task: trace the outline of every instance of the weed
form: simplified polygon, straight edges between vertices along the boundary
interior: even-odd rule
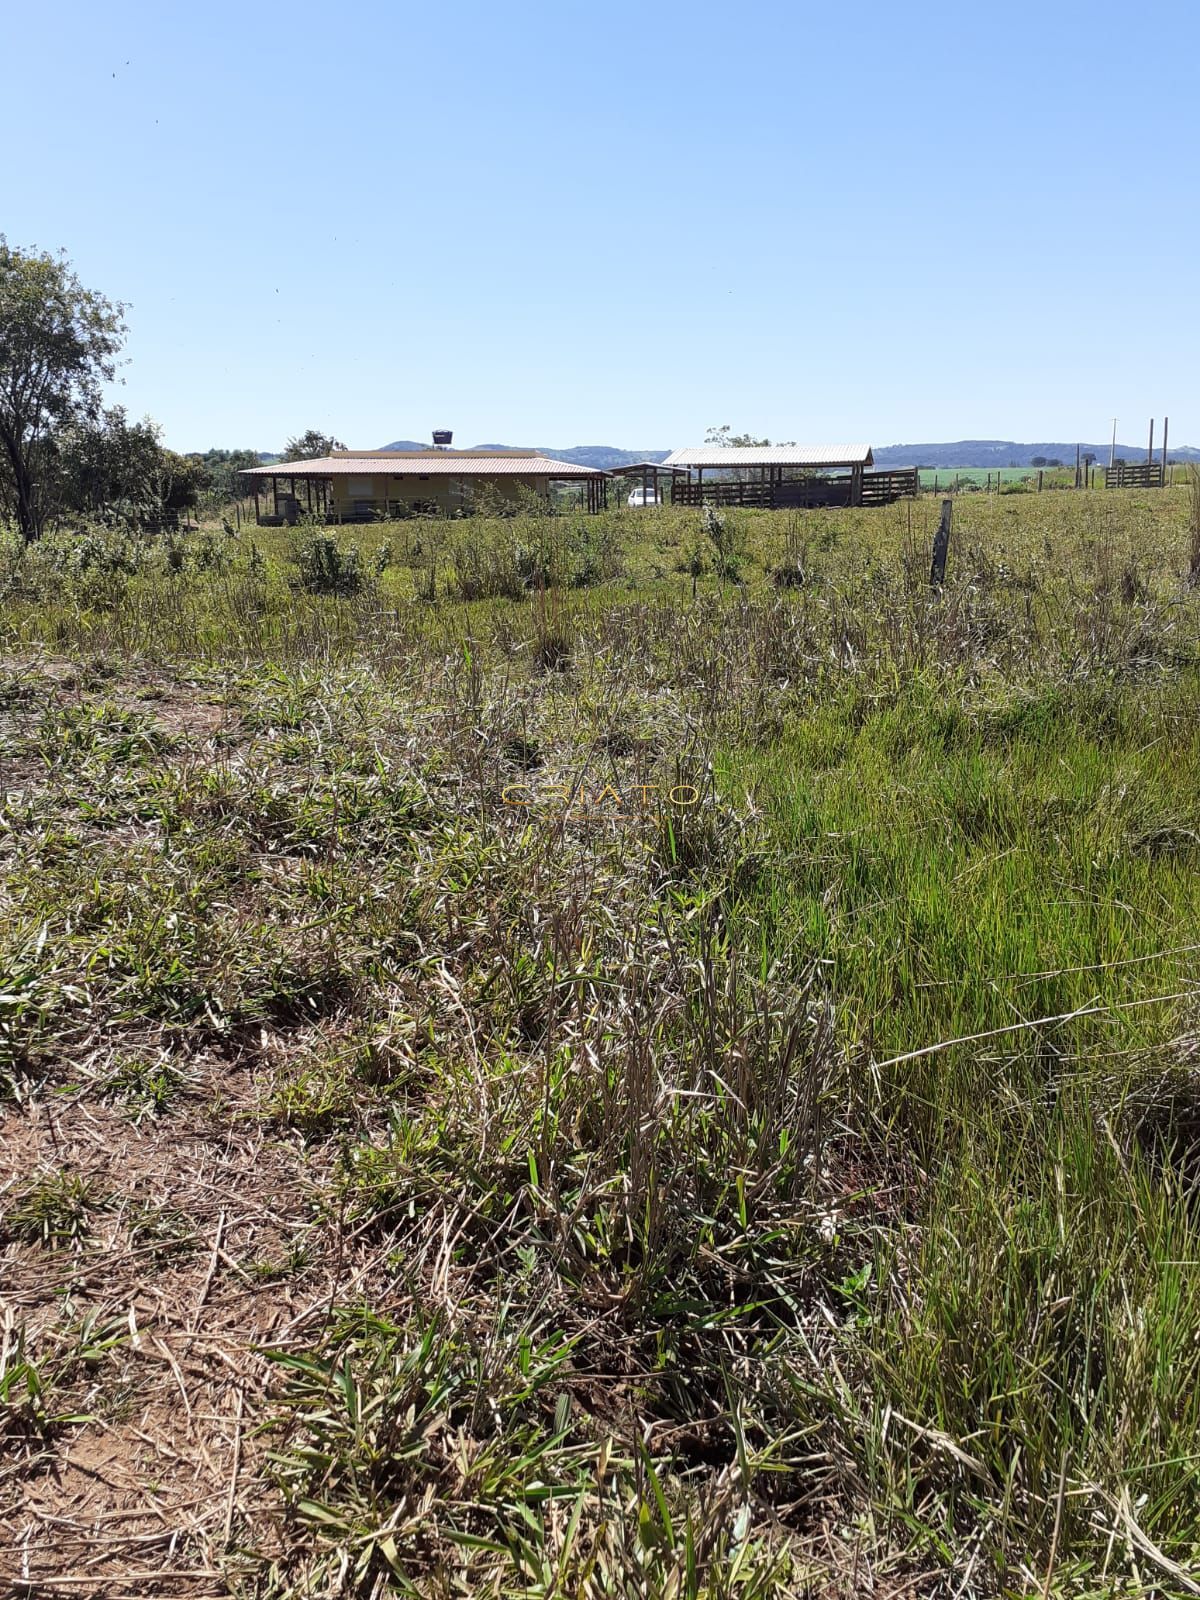
[[[52,1385],[43,1365],[29,1354],[25,1327],[20,1327],[13,1338],[7,1328],[0,1349],[0,1439],[9,1451],[31,1453],[45,1447],[58,1431],[86,1419],[71,1413],[53,1413],[50,1408]]]
[[[735,583],[740,582],[743,559],[743,544],[738,523],[730,513],[706,504],[702,509],[701,516],[702,528],[712,548],[714,571],[723,580]]]
[[[302,541],[293,558],[299,573],[294,586],[308,594],[344,597],[359,594],[369,582],[358,546],[340,546],[333,537],[323,534],[312,534]]]
[[[117,1060],[104,1079],[103,1089],[134,1107],[138,1115],[149,1113],[157,1115],[166,1110],[182,1083],[182,1076],[166,1057],[150,1060],[136,1056],[127,1056]]]
[[[89,1232],[93,1214],[106,1203],[95,1181],[66,1170],[46,1172],[18,1186],[6,1205],[2,1220],[3,1231],[11,1238],[56,1247],[81,1244]]]
[[[126,1211],[126,1222],[130,1243],[136,1249],[147,1252],[154,1261],[161,1262],[189,1254],[197,1245],[196,1226],[179,1208],[146,1200],[137,1200]]]

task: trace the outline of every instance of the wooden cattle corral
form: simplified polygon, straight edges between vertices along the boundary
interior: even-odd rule
[[[714,446],[678,449],[661,466],[673,470],[672,495],[675,504],[691,505],[705,504],[773,508],[881,505],[919,493],[919,475],[916,468],[874,472],[871,446],[861,444]]]
[[[919,476],[916,468],[827,477],[816,474],[793,478],[771,478],[765,481],[740,479],[676,480],[673,486],[674,504],[759,507],[769,509],[850,506],[881,506],[919,493]]]
[[[1105,488],[1133,487],[1140,488],[1160,488],[1164,486],[1165,474],[1164,464],[1158,460],[1134,463],[1117,462],[1105,468]]]

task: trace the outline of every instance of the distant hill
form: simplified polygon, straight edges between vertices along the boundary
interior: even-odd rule
[[[1026,443],[992,439],[874,446],[875,466],[881,469],[906,466],[941,468],[1031,466],[1034,455],[1058,460],[1073,468],[1077,442]],[[644,460],[661,461],[671,452],[663,449],[631,450],[605,445],[585,445],[566,447],[500,445],[493,443],[469,447],[480,449],[538,448],[545,455],[580,465],[610,469]],[[1170,445],[1168,454],[1172,462],[1200,462],[1200,448]],[[1146,441],[1140,444],[1118,443],[1116,455],[1132,462],[1145,459]],[[1108,463],[1110,444],[1082,443],[1079,448],[1103,465]],[[398,440],[379,448],[400,451],[429,449],[425,442]],[[1156,459],[1161,446],[1156,443]]]
[[[965,440],[955,442],[904,444],[875,447],[873,453],[876,466],[880,468],[911,466],[946,468],[1030,466],[1034,456],[1060,460],[1065,465],[1074,466],[1077,442],[1022,443],[1004,440]],[[1141,445],[1117,444],[1116,455],[1130,461],[1139,461],[1145,458],[1146,444],[1144,440]],[[1082,453],[1091,453],[1099,463],[1107,465],[1111,444],[1084,443],[1078,446]],[[1168,446],[1169,459],[1176,461],[1200,461],[1200,449]],[[1160,444],[1156,444],[1156,460],[1160,451]]]
[[[670,454],[669,450],[625,450],[605,445],[578,446],[565,448],[538,446],[519,446],[488,443],[466,447],[483,450],[535,449],[552,458],[580,465],[604,469],[610,469],[645,460],[660,461]],[[379,447],[386,450],[405,451],[429,449],[429,444],[400,440]]]

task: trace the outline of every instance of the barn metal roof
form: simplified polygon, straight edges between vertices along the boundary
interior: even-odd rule
[[[830,445],[794,445],[739,447],[704,446],[673,451],[661,465],[665,467],[704,468],[778,466],[817,467],[873,466],[872,450],[868,444],[834,444]]]
[[[543,477],[558,479],[604,477],[603,470],[558,460],[532,452],[460,452],[437,450],[426,453],[406,452],[382,452],[342,453],[315,459],[273,463],[246,470],[241,476],[324,478],[339,476],[490,477],[506,476]]]

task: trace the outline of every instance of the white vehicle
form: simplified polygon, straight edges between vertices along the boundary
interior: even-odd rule
[[[661,490],[639,486],[630,491],[627,501],[629,507],[642,507],[662,504],[662,495]]]

